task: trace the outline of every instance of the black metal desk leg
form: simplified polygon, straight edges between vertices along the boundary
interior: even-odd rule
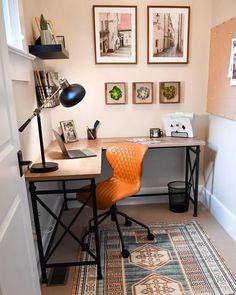
[[[192,216],[197,217],[198,215],[198,190],[199,174],[199,167],[200,151],[200,146],[197,146],[196,149],[196,156],[195,161],[196,165],[195,170],[195,179],[194,196],[194,215]]]
[[[91,182],[92,197],[93,207],[94,228],[95,238],[96,256],[97,264],[97,278],[98,280],[102,279],[101,265],[100,252],[100,247],[98,231],[98,222],[97,215],[96,198],[96,188],[95,179],[92,179]]]
[[[47,277],[46,269],[45,264],[46,263],[44,257],[42,241],[40,226],[40,222],[39,220],[37,202],[36,187],[34,183],[35,182],[29,182],[29,189],[31,196],[31,198],[33,213],[34,220],[36,233],[37,237],[37,241],[39,256],[41,271],[42,279],[42,283],[47,283],[48,280]]]
[[[66,189],[66,183],[63,179],[62,184],[64,193],[62,194],[64,195],[65,207],[65,208],[63,209],[68,210],[67,198]]]

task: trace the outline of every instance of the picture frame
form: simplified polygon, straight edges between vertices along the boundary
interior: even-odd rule
[[[162,103],[179,103],[180,101],[180,82],[173,81],[175,82],[160,82],[159,85],[159,102]]]
[[[74,122],[73,120],[67,120],[65,121],[60,121],[60,125],[63,133],[65,143],[68,143],[78,141],[77,135],[75,127]]]
[[[153,82],[133,82],[133,104],[152,104],[153,102]]]
[[[93,8],[94,40],[95,46],[95,64],[137,64],[137,6],[114,6],[94,5]]]
[[[111,105],[126,104],[127,102],[127,90],[126,83],[124,82],[109,82],[105,83],[105,102],[107,105]]]
[[[56,36],[57,42],[57,43],[62,45],[64,49],[65,47],[65,37],[63,36]]]
[[[48,27],[52,35],[53,40],[54,44],[58,44],[58,43],[57,39],[56,34],[53,23],[50,19],[46,19],[47,23],[48,23]],[[36,16],[35,19],[36,26],[38,31],[37,34],[38,32],[38,36],[40,36],[41,29],[40,28],[40,17],[38,16]]]
[[[157,63],[166,64],[187,64],[189,55],[189,38],[190,16],[190,6],[147,6],[148,19],[148,34],[147,51],[148,55],[147,60],[148,64],[153,64]]]

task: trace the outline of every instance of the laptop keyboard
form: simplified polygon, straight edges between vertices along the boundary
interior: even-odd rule
[[[79,150],[68,150],[68,153],[70,157],[85,157],[86,155],[86,154]]]

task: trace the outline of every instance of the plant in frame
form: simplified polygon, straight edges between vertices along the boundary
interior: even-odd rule
[[[114,86],[109,92],[111,99],[118,101],[122,96],[122,92],[120,88],[118,86]]]
[[[139,99],[144,100],[148,99],[148,98],[150,95],[150,89],[147,87],[141,86],[141,87],[137,89],[137,96]]]
[[[177,90],[175,86],[173,85],[169,85],[171,86],[164,86],[163,89],[163,96],[168,100],[169,100],[173,99],[176,95],[176,90]]]

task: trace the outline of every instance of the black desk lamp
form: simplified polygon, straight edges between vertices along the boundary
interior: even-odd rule
[[[71,107],[77,104],[82,100],[85,95],[86,91],[85,91],[84,87],[78,84],[72,84],[70,85],[66,79],[60,79],[60,85],[54,93],[49,97],[46,100],[42,105],[34,110],[32,116],[25,121],[25,123],[18,129],[21,133],[36,115],[37,117],[38,129],[40,146],[41,156],[41,163],[36,163],[30,166],[30,171],[32,172],[39,173],[56,171],[58,168],[58,164],[53,162],[46,162],[45,159],[43,139],[42,130],[41,119],[40,115],[41,111],[51,98],[52,99],[61,89],[62,91],[59,96],[59,100],[64,107]]]

